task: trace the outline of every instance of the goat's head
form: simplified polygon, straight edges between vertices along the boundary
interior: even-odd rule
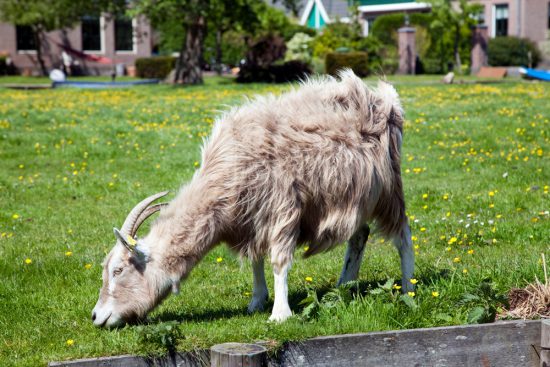
[[[136,239],[135,235],[140,225],[151,215],[162,208],[165,204],[149,205],[169,192],[162,192],[145,199],[134,208],[127,217],[121,229],[114,229],[116,244],[107,256],[103,265],[103,283],[98,300],[92,312],[92,321],[97,326],[116,327],[142,318],[168,294],[169,287],[160,286],[158,278],[157,269],[150,269],[149,244],[144,242],[147,238],[143,240]]]

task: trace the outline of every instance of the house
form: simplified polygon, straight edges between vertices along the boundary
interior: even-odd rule
[[[349,22],[351,15],[349,9],[351,5],[350,1],[346,0],[307,0],[302,7],[302,12],[300,18],[300,24],[312,28],[319,30],[323,28],[325,25],[334,21]]]
[[[372,25],[377,16],[393,13],[406,12],[425,12],[431,9],[429,4],[412,0],[362,0],[358,1],[346,0],[308,0],[303,7],[302,13],[300,17],[300,24],[316,29],[322,29],[326,24],[337,20],[346,22],[351,20],[352,14],[352,7],[357,5],[357,14],[363,29],[363,35],[367,36]]]
[[[493,38],[499,36],[515,36],[523,38],[527,38],[539,44],[547,39],[548,31],[550,28],[550,1],[546,0],[474,0],[483,6],[480,22],[486,24],[488,28],[489,36]]]
[[[43,56],[47,69],[60,68],[70,63],[74,72],[94,75],[111,74],[118,63],[131,68],[137,58],[151,56],[153,47],[152,27],[144,17],[130,18],[103,13],[97,16],[87,16],[82,18],[81,22],[71,29],[57,30],[46,33],[41,42]],[[36,45],[31,28],[27,26],[21,26],[0,22],[0,54],[8,57],[21,73],[28,75],[34,75],[39,74],[40,67],[36,56]]]

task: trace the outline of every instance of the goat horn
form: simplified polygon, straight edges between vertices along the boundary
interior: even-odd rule
[[[123,225],[120,231],[121,232],[126,235],[131,235],[134,227],[139,217],[147,208],[151,203],[160,198],[168,194],[170,191],[164,191],[151,196],[145,199],[135,206],[130,212],[125,220]]]
[[[131,237],[134,237],[142,223],[149,217],[155,213],[168,205],[168,203],[160,203],[148,207],[140,214],[137,220],[133,226],[132,230],[130,234]]]

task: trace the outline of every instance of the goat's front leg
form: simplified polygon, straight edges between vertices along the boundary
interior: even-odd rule
[[[414,269],[414,255],[410,228],[408,222],[403,228],[400,234],[394,239],[394,243],[398,250],[400,257],[401,261],[402,279],[401,281],[402,285],[402,291],[405,293],[414,290],[414,286],[411,282],[411,278],[413,277]]]
[[[291,260],[281,265],[279,265],[272,260],[274,276],[274,303],[271,316],[270,315],[269,321],[278,322],[282,322],[292,315],[292,313],[288,303],[288,287],[287,283],[288,275],[291,265]]]
[[[268,297],[268,291],[265,278],[264,265],[264,258],[262,257],[252,261],[253,277],[253,293],[252,298],[248,306],[248,312],[251,313],[258,311],[263,311],[265,303]]]

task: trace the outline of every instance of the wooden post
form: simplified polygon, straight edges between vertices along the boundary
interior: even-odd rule
[[[263,367],[267,366],[267,349],[262,346],[255,344],[233,343],[226,343],[215,345],[211,348],[211,367]]]
[[[543,367],[550,367],[550,319],[545,319],[541,321],[541,339],[540,366]]]

